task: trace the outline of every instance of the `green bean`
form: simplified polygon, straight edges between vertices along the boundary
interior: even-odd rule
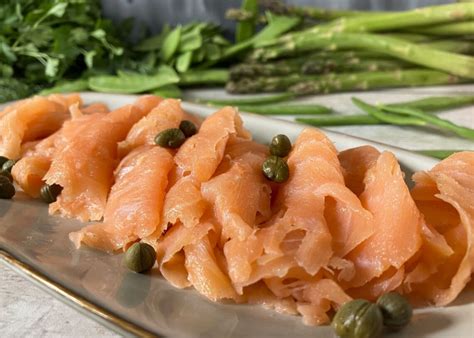
[[[296,118],[295,121],[319,127],[326,126],[334,126],[357,125],[372,125],[385,124],[385,123],[372,116],[364,114],[359,114],[355,115],[323,115],[311,118]]]
[[[283,93],[279,94],[260,96],[255,96],[249,95],[245,97],[234,98],[224,99],[211,99],[207,98],[201,99],[196,99],[195,102],[200,103],[222,106],[225,105],[239,106],[252,105],[259,105],[287,101],[295,98],[296,96],[291,93]]]
[[[391,124],[400,125],[405,125],[426,126],[427,122],[423,119],[418,116],[407,116],[396,114],[390,114],[376,106],[368,104],[361,100],[356,98],[352,98],[352,102],[358,107],[363,110],[371,116],[378,120]],[[397,109],[396,107],[392,109]]]
[[[474,104],[474,95],[458,95],[456,96],[443,96],[429,97],[413,101],[399,102],[386,105],[392,107],[404,107],[418,109],[425,111],[437,111],[456,108],[462,107]]]
[[[330,108],[320,105],[315,104],[299,105],[294,104],[290,105],[283,104],[267,105],[241,105],[237,105],[240,111],[255,113],[265,115],[305,115],[326,114],[331,112]]]
[[[397,114],[403,116],[403,118],[412,119],[422,121],[427,125],[428,124],[435,126],[441,129],[450,131],[460,136],[465,138],[474,140],[474,129],[469,128],[461,126],[444,119],[440,118],[437,116],[428,114],[420,110],[411,108],[401,107],[381,106],[382,109],[387,112]]]

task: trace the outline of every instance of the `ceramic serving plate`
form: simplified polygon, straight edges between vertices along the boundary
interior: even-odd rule
[[[155,270],[149,274],[136,274],[128,271],[122,264],[122,255],[110,255],[87,248],[76,250],[68,239],[68,234],[84,226],[80,222],[49,216],[45,204],[28,198],[18,192],[13,201],[0,200],[0,258],[21,274],[35,282],[65,302],[122,334],[184,337],[333,337],[330,327],[309,327],[302,324],[300,317],[281,315],[258,306],[211,303],[192,289],[181,290],[173,288]],[[441,309],[429,308],[415,311],[413,322],[397,337],[472,337],[474,332],[473,322],[474,314],[474,291],[465,291],[453,305]],[[381,150],[391,150],[397,155],[408,177],[413,171],[429,169],[436,164],[435,160],[396,148],[339,133],[328,131],[328,135],[340,150],[370,143]],[[266,142],[275,134],[282,132],[294,138],[305,126],[281,120],[277,120],[250,114],[243,114],[245,125],[253,134],[257,141]],[[136,97],[131,96],[84,93],[85,102],[101,101],[113,108],[132,102]],[[184,103],[185,110],[204,116],[214,111],[206,107]]]

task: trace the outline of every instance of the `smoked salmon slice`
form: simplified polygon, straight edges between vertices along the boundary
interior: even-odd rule
[[[118,162],[117,143],[124,140],[131,127],[141,118],[149,112],[159,100],[154,96],[142,96],[132,105],[127,105],[109,113],[89,124],[70,139],[68,143],[61,151],[57,153],[45,178],[47,184],[58,184],[64,188],[56,202],[50,204],[50,213],[58,213],[67,217],[77,218],[82,221],[99,220],[103,217],[107,197],[113,182],[113,172]]]
[[[41,187],[44,183],[43,179],[50,168],[52,160],[55,154],[66,146],[70,139],[76,134],[81,133],[83,126],[87,125],[94,120],[102,116],[107,112],[107,108],[101,104],[94,104],[80,109],[77,103],[70,106],[71,120],[66,120],[60,130],[36,143],[28,150],[26,150],[21,159],[16,163],[12,169],[12,175],[15,181],[22,189],[25,193],[34,198],[39,197]],[[83,115],[86,113],[90,115]]]
[[[81,104],[81,99],[78,95],[72,94],[69,96],[63,96],[54,95],[47,97],[36,96],[14,105],[13,108],[4,110],[6,111],[0,119],[0,155],[13,159],[18,159],[21,154],[21,144],[46,137],[58,130],[62,125],[65,120],[69,118],[69,106],[76,103]]]
[[[355,264],[355,277],[347,284],[354,288],[359,287],[380,276],[391,267],[401,269],[404,265],[419,249],[421,245],[421,232],[423,219],[410,194],[404,180],[403,174],[397,161],[393,154],[389,152],[384,152],[374,161],[372,156],[360,157],[360,161],[367,161],[371,163],[358,165],[359,168],[368,168],[363,178],[364,190],[360,196],[361,203],[374,216],[374,234],[362,243],[348,255],[348,259]],[[340,155],[340,157],[351,157],[351,151],[360,152],[357,148]],[[357,187],[361,183],[351,183]],[[345,160],[341,163],[351,163]],[[345,171],[351,171],[348,167]]]
[[[115,176],[115,183],[112,187],[106,206],[104,216],[104,223],[94,223],[70,235],[70,239],[75,243],[76,247],[80,247],[81,243],[94,248],[110,252],[126,248],[129,244],[152,234],[160,223],[162,207],[168,181],[167,175],[173,166],[173,158],[169,151],[163,148],[155,146],[143,146],[133,151],[126,157],[122,161],[117,169]]]
[[[417,278],[407,278],[406,291],[415,298],[440,306],[448,304],[456,298],[469,281],[473,270],[474,260],[472,243],[473,239],[474,219],[474,152],[459,152],[442,161],[431,170],[427,172],[416,173],[413,178],[416,184],[412,191],[412,195],[430,227],[431,234],[425,235],[424,242],[427,254],[423,253],[409,276],[415,275]]]

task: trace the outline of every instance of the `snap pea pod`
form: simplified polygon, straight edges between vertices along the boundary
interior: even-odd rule
[[[240,105],[240,104],[236,106],[242,111],[265,115],[305,115],[326,114],[332,111],[330,108],[321,105],[313,104],[293,104],[289,105],[285,104],[255,105]]]
[[[179,88],[178,86],[171,84],[172,85],[167,85],[159,88],[152,91],[152,94],[166,98],[181,98],[182,96],[182,92]]]
[[[428,114],[420,110],[412,108],[403,107],[381,106],[382,110],[389,113],[394,113],[391,115],[397,115],[402,116],[411,121],[417,121],[415,120],[423,121],[427,125],[432,125],[444,130],[450,131],[461,137],[469,139],[474,140],[474,129],[469,128],[461,126],[444,119],[440,118],[435,115]],[[424,125],[420,123],[419,125]]]
[[[166,66],[161,66],[156,74],[152,75],[145,75],[137,73],[121,73],[117,76],[97,76],[89,78],[88,84],[91,89],[100,92],[106,92],[130,94],[140,93],[171,84],[179,82],[179,78],[171,68]]]
[[[274,103],[291,100],[297,97],[291,93],[283,93],[279,94],[260,96],[253,96],[249,95],[246,97],[233,98],[225,99],[211,99],[207,98],[203,99],[196,99],[195,102],[200,103],[212,105],[219,105],[221,106],[226,105],[239,106],[254,105],[258,105]]]
[[[88,80],[86,79],[78,79],[80,80],[67,81],[59,83],[52,87],[43,90],[39,92],[39,95],[49,95],[55,93],[63,93],[78,92],[88,90],[89,88]]]

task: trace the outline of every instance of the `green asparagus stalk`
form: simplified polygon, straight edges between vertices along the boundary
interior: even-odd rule
[[[233,80],[238,80],[245,77],[266,76],[282,76],[294,74],[314,75],[317,74],[327,74],[333,72],[352,72],[397,70],[409,68],[414,68],[412,64],[407,63],[394,59],[361,59],[357,57],[352,57],[345,59],[333,59],[315,58],[307,57],[309,58],[292,60],[292,59],[277,61],[277,62],[261,64],[262,63],[244,63],[233,66],[230,70],[230,78]]]
[[[250,105],[260,105],[269,104],[286,101],[293,100],[296,96],[291,93],[280,93],[282,94],[268,95],[262,96],[240,97],[228,99],[211,99],[207,98],[203,99],[195,99],[194,101],[197,103],[201,103],[211,105],[220,106],[231,105],[229,106]]]
[[[408,86],[424,86],[461,83],[466,83],[468,80],[437,71],[425,69],[409,69],[398,71],[388,71],[352,73],[329,74],[320,76],[295,74],[282,77],[264,77],[246,78],[235,81],[229,81],[226,86],[227,91],[231,93],[257,93],[283,91],[287,90],[298,96],[302,95],[317,94],[348,91],[403,87]]]
[[[238,104],[237,106],[240,111],[249,112],[264,115],[308,115],[327,114],[333,111],[329,108],[321,105],[313,104],[279,104],[257,105],[244,105]]]
[[[440,40],[438,41],[434,41],[420,44],[423,46],[448,52],[463,54],[474,54],[474,41],[464,40]]]
[[[277,14],[289,15],[302,17],[303,18],[319,20],[331,20],[343,17],[350,17],[364,15],[382,14],[383,12],[360,11],[350,10],[325,9],[321,8],[300,6],[295,6],[285,5],[282,1],[274,0],[261,0],[260,2],[263,7]]]
[[[474,19],[474,3],[459,3],[453,4],[419,8],[409,11],[389,13],[384,13],[368,15],[358,15],[351,17],[344,17],[326,24],[318,25],[306,30],[287,35],[268,43],[273,44],[283,43],[294,40],[296,36],[305,35],[309,33],[318,34],[332,32],[378,32],[403,29],[407,29],[407,27],[415,27],[440,24],[452,22],[467,21]]]
[[[369,115],[363,114],[358,114],[356,115],[322,115],[317,117],[307,118],[295,118],[295,121],[306,124],[319,127],[328,126],[335,126],[358,125],[372,125],[385,124],[385,123],[376,118]]]
[[[255,34],[256,24],[254,17],[256,17],[258,13],[258,5],[257,0],[243,0],[241,8],[251,13],[252,17],[246,20],[239,21],[236,26],[235,39],[236,43],[243,42],[250,39]]]
[[[364,48],[371,51],[381,53],[426,67],[445,71],[451,74],[469,78],[474,78],[474,57],[442,51],[408,42],[400,39],[380,35],[368,34],[341,33],[317,34],[310,33],[298,36],[293,40],[280,45],[264,48],[256,49],[251,56],[252,59],[264,61],[277,58],[298,52],[329,48],[333,49],[342,48]]]
[[[179,84],[182,86],[188,86],[209,84],[220,85],[224,84],[228,81],[229,77],[229,73],[227,69],[207,69],[205,70],[190,70],[184,73],[180,74],[180,80]]]
[[[442,36],[463,35],[470,36],[474,35],[474,21],[470,19],[470,21],[449,23],[445,24],[425,27],[420,27],[412,30],[418,34]]]

